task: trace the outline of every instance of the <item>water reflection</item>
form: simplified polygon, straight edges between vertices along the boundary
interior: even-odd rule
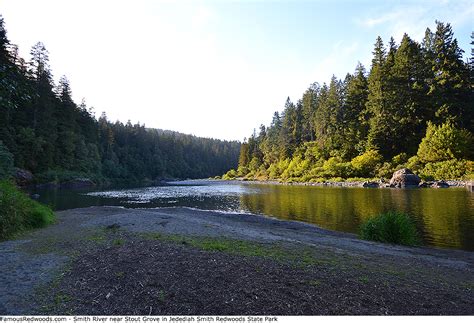
[[[316,224],[324,228],[340,231],[356,233],[361,222],[374,215],[391,210],[403,211],[413,216],[426,244],[436,246],[474,250],[474,195],[463,189],[436,190],[432,189],[380,189],[289,186],[274,185],[263,188],[259,194],[241,195],[241,208],[257,213],[272,215],[285,219],[304,221]]]
[[[41,200],[58,210],[63,209],[96,205],[117,205],[133,208],[168,207],[181,206],[229,212],[245,212],[268,215],[283,219],[302,221],[316,224],[321,227],[333,230],[356,233],[361,222],[374,215],[391,210],[403,211],[413,216],[423,237],[424,242],[428,245],[469,250],[474,250],[474,194],[462,189],[379,189],[269,185],[202,181],[196,182],[192,181],[170,186],[127,189],[92,192],[68,191],[40,191]]]

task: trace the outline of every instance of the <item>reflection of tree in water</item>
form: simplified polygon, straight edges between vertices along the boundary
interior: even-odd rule
[[[241,209],[247,210],[254,213],[259,213],[274,216],[281,219],[302,221],[312,223],[327,229],[356,233],[361,222],[377,214],[391,210],[396,210],[408,213],[413,216],[426,244],[435,246],[461,248],[473,250],[473,234],[474,220],[473,203],[470,199],[470,193],[461,189],[438,190],[432,189],[381,189],[318,187],[278,185],[260,185],[259,193],[240,196]]]

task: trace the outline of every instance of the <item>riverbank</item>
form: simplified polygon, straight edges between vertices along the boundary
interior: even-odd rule
[[[359,240],[354,235],[324,230],[312,225],[245,214],[230,214],[185,208],[129,209],[114,207],[92,207],[58,212],[58,223],[47,228],[28,233],[19,240],[0,243],[0,314],[99,314],[110,315],[133,314],[140,315],[193,314],[212,315],[251,314],[255,315],[377,314],[474,314],[474,252],[425,248],[407,248]]]
[[[228,181],[233,181],[254,184],[290,185],[312,186],[323,187],[356,187],[379,188],[391,188],[387,181],[384,181],[372,179],[365,179],[358,181],[329,181],[307,182],[289,181],[267,180],[250,180],[242,178],[238,178],[231,180],[225,180]],[[453,180],[449,180],[443,181],[437,181],[421,182],[419,186],[421,188],[437,188],[460,187],[466,187],[469,183],[472,187],[472,181]],[[445,186],[441,183],[448,184]]]

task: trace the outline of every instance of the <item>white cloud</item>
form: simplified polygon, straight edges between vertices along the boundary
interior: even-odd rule
[[[474,3],[470,0],[461,0],[455,1],[443,0],[439,0],[435,5],[431,1],[429,6],[422,2],[411,4],[402,3],[391,6],[383,6],[378,9],[379,14],[373,13],[368,17],[361,19],[356,19],[356,23],[361,26],[372,29],[376,28],[383,34],[387,34],[394,37],[397,42],[401,41],[404,33],[407,33],[410,37],[419,41],[423,38],[425,30],[427,26],[434,26],[435,20],[438,20],[451,23],[455,27],[468,23],[474,22]]]

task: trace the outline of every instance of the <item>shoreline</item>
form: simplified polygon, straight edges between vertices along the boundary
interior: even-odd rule
[[[309,186],[324,187],[350,187],[373,188],[397,188],[395,187],[389,187],[388,182],[372,181],[365,180],[363,181],[335,181],[313,182],[280,181],[278,180],[249,180],[241,178],[238,178],[230,180],[225,180],[221,179],[216,181],[232,182],[233,181],[240,183],[258,184],[281,185]],[[444,182],[450,186],[445,188],[459,188],[466,187],[471,181],[453,180],[441,180],[437,181],[421,182],[422,183],[431,183],[426,186],[417,186],[405,187],[408,188],[439,188],[430,186],[436,183]],[[216,179],[208,179],[210,182]],[[177,182],[183,182],[182,180]]]

